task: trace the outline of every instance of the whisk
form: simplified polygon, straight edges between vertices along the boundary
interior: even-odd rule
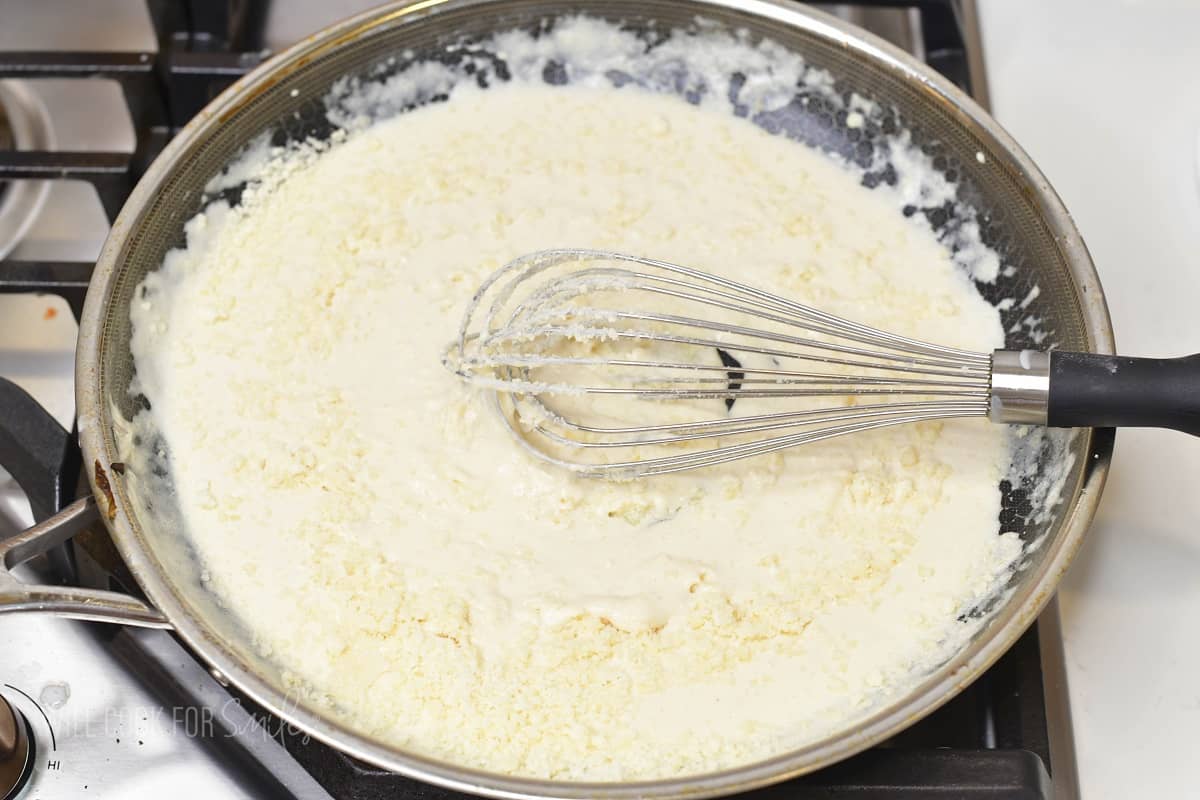
[[[984,416],[993,422],[1056,426],[1155,426],[1200,435],[1200,355],[1174,359],[1138,359],[1085,353],[998,350],[979,353],[911,339],[847,320],[725,277],[666,262],[598,250],[558,249],[528,254],[505,265],[484,282],[465,312],[458,338],[446,354],[445,364],[461,377],[491,392],[494,406],[519,442],[537,457],[580,474],[597,477],[634,478],[716,465],[859,432],[922,421]]]

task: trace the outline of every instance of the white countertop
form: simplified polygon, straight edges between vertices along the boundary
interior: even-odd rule
[[[1095,260],[1111,310],[1119,351],[1126,355],[1171,356],[1200,352],[1200,4],[1195,0],[980,0],[983,36],[994,113],[1038,163],[1069,207]],[[1200,796],[1194,776],[1200,735],[1200,440],[1164,431],[1124,430],[1118,433],[1113,467],[1096,523],[1060,594],[1082,796],[1087,800],[1110,798],[1179,798]]]

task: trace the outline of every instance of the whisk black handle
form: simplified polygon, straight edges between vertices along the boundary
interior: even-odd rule
[[[1170,359],[1136,358],[1085,353],[1051,351],[1050,355],[1047,415],[1047,424],[1056,427],[1153,427],[1168,428],[1200,436],[1200,354]]]

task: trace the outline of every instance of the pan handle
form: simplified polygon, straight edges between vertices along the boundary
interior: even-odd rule
[[[55,515],[21,533],[0,542],[0,613],[39,612],[81,620],[113,623],[141,627],[166,629],[172,627],[169,621],[157,610],[134,597],[111,591],[23,583],[11,571],[16,566],[66,541],[100,518],[95,498],[89,496],[76,501]]]

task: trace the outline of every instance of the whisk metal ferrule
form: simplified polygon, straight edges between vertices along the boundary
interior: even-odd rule
[[[1015,351],[997,350],[992,353],[988,416],[992,422],[1038,425],[1047,425],[1050,383],[1050,353],[1027,350]]]

